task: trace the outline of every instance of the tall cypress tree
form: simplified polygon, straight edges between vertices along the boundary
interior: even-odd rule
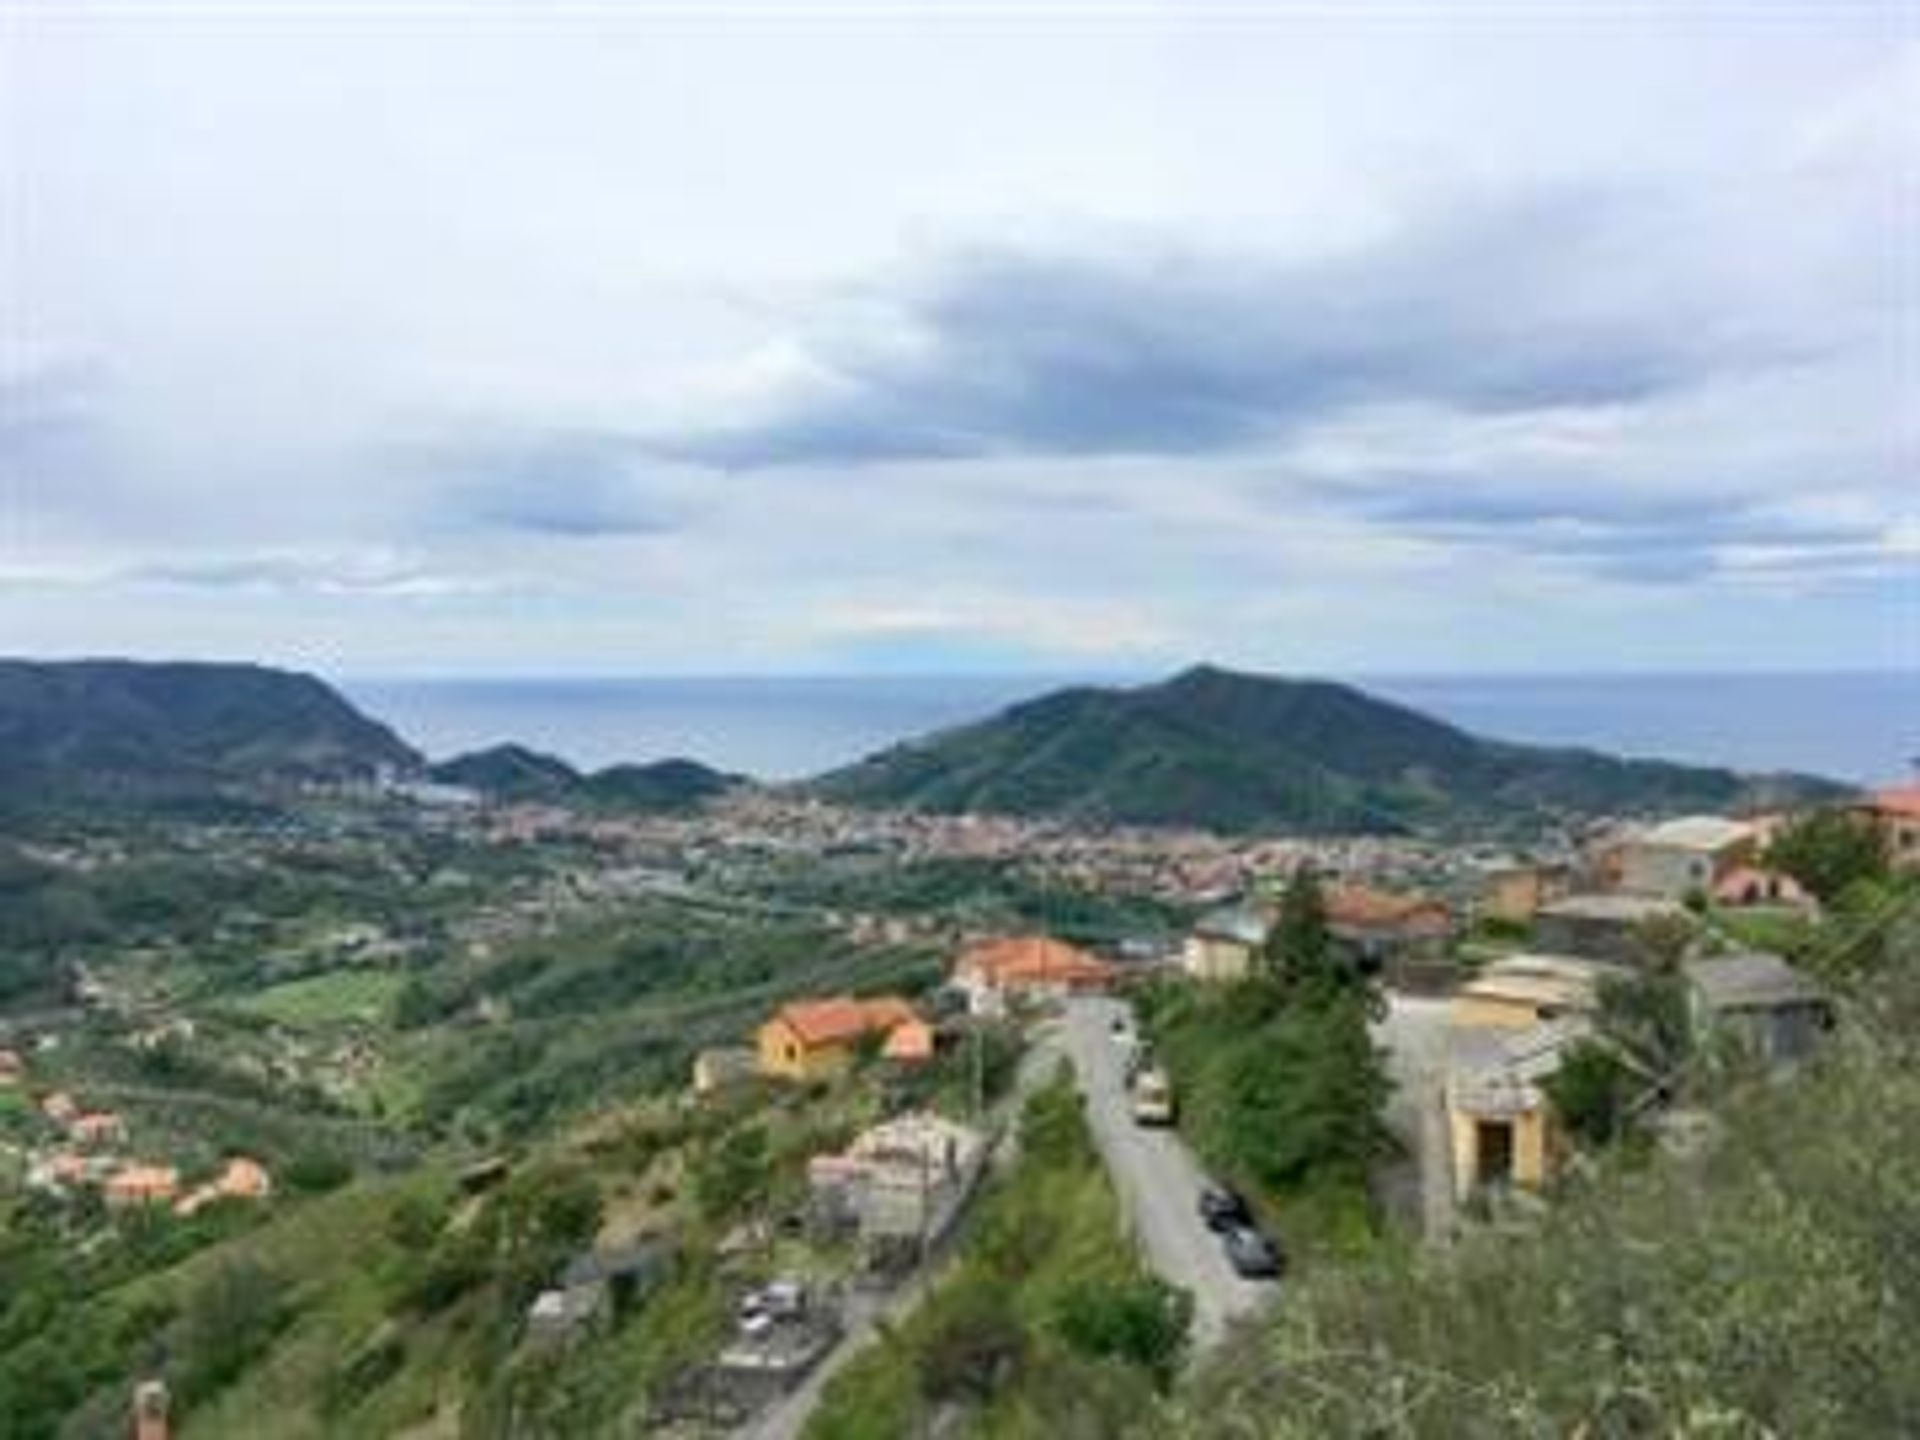
[[[1281,913],[1268,938],[1265,957],[1270,974],[1294,987],[1302,987],[1337,978],[1333,942],[1328,926],[1324,896],[1317,873],[1310,864],[1302,863],[1294,872],[1283,895]]]

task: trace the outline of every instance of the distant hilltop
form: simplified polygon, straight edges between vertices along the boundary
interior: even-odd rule
[[[91,660],[52,662],[0,659],[0,805],[16,808],[88,799],[173,802],[220,794],[232,797],[287,783],[370,781],[383,776],[430,779],[503,801],[544,801],[599,809],[664,813],[688,810],[746,781],[686,759],[615,765],[585,774],[559,758],[507,743],[433,765],[385,725],[367,716],[320,679],[302,673],[249,664]]]
[[[857,805],[1057,817],[1096,822],[1197,827],[1226,831],[1281,829],[1325,833],[1385,833],[1509,825],[1600,813],[1724,810],[1838,797],[1847,788],[1812,776],[1742,774],[1731,770],[1611,756],[1590,750],[1533,746],[1486,739],[1340,683],[1248,674],[1202,664],[1157,684],[1131,688],[1072,687],[1017,704],[986,720],[892,747],[818,779],[811,788],[826,799]]]
[[[266,781],[365,779],[385,770],[416,770],[422,757],[391,730],[358,711],[325,683],[309,675],[249,664],[88,660],[54,662],[0,659],[0,795],[33,797],[78,790],[143,795]]]
[[[590,772],[580,772],[560,758],[510,743],[458,756],[431,767],[429,777],[439,783],[458,786],[496,800],[581,804],[602,808],[663,813],[688,811],[748,781],[687,759],[674,758],[646,764],[621,764]]]
[[[804,791],[850,805],[1213,829],[1342,833],[1485,830],[1602,813],[1721,811],[1839,797],[1846,787],[1803,775],[1767,775],[1488,740],[1346,685],[1239,673],[1201,665],[1161,683],[1131,688],[1071,687],[1017,704],[987,719],[898,745],[803,785]],[[686,759],[616,765],[590,773],[518,744],[502,744],[429,766],[413,747],[313,676],[247,664],[0,660],[0,806],[97,797],[138,801],[246,791],[266,784],[425,775],[497,800],[541,801],[595,809],[666,813],[688,810],[749,781]]]

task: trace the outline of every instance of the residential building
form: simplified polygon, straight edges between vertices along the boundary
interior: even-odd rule
[[[756,1049],[739,1046],[706,1048],[696,1055],[692,1068],[692,1083],[695,1094],[705,1096],[730,1088],[752,1078],[759,1071],[759,1059]]]
[[[1505,956],[1486,965],[1474,979],[1457,989],[1449,1004],[1449,1023],[1456,1028],[1480,1027],[1519,1030],[1573,1015],[1591,1015],[1598,1007],[1600,985],[1607,976],[1625,973],[1616,966],[1571,956],[1524,953]]]
[[[1567,893],[1567,873],[1565,867],[1521,861],[1488,865],[1480,874],[1475,909],[1477,916],[1520,924],[1531,923],[1540,906]]]
[[[1817,908],[1817,903],[1793,877],[1784,872],[1750,864],[1741,864],[1730,869],[1715,882],[1710,897],[1716,905],[1726,908],[1745,908],[1768,907],[1805,911]]]
[[[955,963],[950,982],[966,996],[970,1013],[979,1016],[1003,1016],[1016,1004],[1055,1001],[1072,994],[1105,990],[1117,975],[1116,967],[1066,942],[1042,936],[1006,937],[982,942],[965,949]]]
[[[1417,967],[1444,962],[1454,929],[1451,911],[1445,901],[1430,895],[1390,892],[1352,883],[1329,886],[1324,897],[1328,930],[1334,941],[1358,959],[1364,969],[1398,979]]]
[[[1806,1057],[1833,1020],[1832,1004],[1821,987],[1778,955],[1765,952],[1742,952],[1694,959],[1685,965],[1692,1022],[1697,1035],[1723,1038],[1767,1065],[1787,1065]]]
[[[1534,939],[1542,951],[1638,966],[1646,963],[1641,928],[1656,917],[1688,917],[1685,907],[1665,898],[1628,894],[1608,893],[1570,895],[1541,906],[1534,921]]]
[[[816,1156],[809,1162],[808,1173],[815,1219],[831,1228],[840,1225],[856,1228],[866,1240],[929,1238],[957,1208],[957,1201],[976,1177],[986,1149],[980,1132],[928,1112],[914,1112],[874,1126],[858,1135],[844,1152]]]
[[[1883,788],[1872,794],[1858,810],[1881,830],[1890,864],[1905,871],[1920,869],[1920,783]]]
[[[1213,909],[1200,917],[1182,948],[1181,967],[1189,978],[1200,981],[1231,981],[1243,979],[1252,973],[1276,919],[1271,907],[1241,903]]]
[[[588,1251],[574,1257],[561,1272],[556,1285],[540,1292],[526,1314],[529,1337],[538,1341],[572,1340],[601,1325],[618,1311],[650,1293],[666,1276],[673,1260],[671,1247],[654,1240],[642,1239],[621,1249]]]
[[[108,1177],[104,1189],[106,1203],[114,1208],[146,1204],[169,1204],[175,1199],[178,1188],[178,1172],[174,1167],[134,1163],[121,1169]]]
[[[190,1215],[207,1205],[223,1199],[264,1200],[270,1196],[273,1188],[269,1172],[258,1162],[246,1156],[234,1156],[229,1159],[221,1175],[181,1197],[174,1205],[175,1214]]]
[[[1620,859],[1619,889],[1629,893],[1654,896],[1679,901],[1695,894],[1706,895],[1728,871],[1752,859],[1758,850],[1759,832],[1751,823],[1710,815],[1698,815],[1663,822],[1641,831],[1624,844]]]
[[[1550,1022],[1518,1028],[1471,1026],[1451,1032],[1445,1098],[1456,1198],[1463,1202],[1480,1189],[1513,1186],[1537,1190],[1552,1178],[1568,1145],[1544,1085],[1558,1070],[1568,1048],[1591,1033],[1591,1022],[1583,1015],[1569,1015]]]
[[[42,1114],[49,1120],[64,1127],[81,1113],[77,1102],[65,1091],[54,1091],[45,1096],[40,1103]]]
[[[133,1415],[133,1440],[168,1440],[171,1434],[169,1414],[170,1410],[170,1391],[164,1380],[153,1379],[139,1382],[134,1388],[132,1409]]]
[[[8,1048],[0,1048],[0,1087],[10,1087],[18,1085],[25,1076],[25,1062],[16,1050]]]
[[[863,1042],[876,1036],[883,1047],[897,1028],[922,1023],[906,1001],[894,996],[864,999],[842,996],[791,1002],[781,1007],[757,1032],[756,1049],[760,1074],[786,1079],[811,1080],[826,1078],[847,1069]]]
[[[124,1120],[115,1112],[87,1112],[74,1116],[67,1124],[68,1133],[80,1146],[105,1147],[124,1144],[128,1138]]]

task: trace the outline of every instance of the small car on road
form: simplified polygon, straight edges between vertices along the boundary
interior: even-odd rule
[[[1210,1231],[1221,1232],[1236,1226],[1252,1226],[1253,1216],[1245,1199],[1231,1187],[1221,1183],[1208,1183],[1201,1188],[1198,1198],[1198,1212]]]
[[[1228,1261],[1237,1274],[1244,1278],[1278,1278],[1284,1265],[1280,1248],[1251,1224],[1232,1226],[1221,1232],[1223,1250]]]

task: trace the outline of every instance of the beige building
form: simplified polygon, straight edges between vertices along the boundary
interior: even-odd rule
[[[1889,861],[1896,868],[1908,870],[1920,869],[1920,783],[1886,788],[1876,792],[1862,807],[1862,812],[1880,829]]]
[[[1475,906],[1478,917],[1522,923],[1530,923],[1542,905],[1568,892],[1568,877],[1565,867],[1515,861],[1487,866],[1481,874]]]
[[[1602,985],[1608,978],[1625,973],[1619,967],[1581,957],[1544,954],[1514,954],[1489,964],[1475,979],[1459,989],[1450,1003],[1446,1106],[1456,1197],[1463,1201],[1480,1189],[1510,1186],[1537,1189],[1550,1181],[1567,1146],[1545,1087],[1571,1045],[1592,1034]]]
[[[1458,989],[1450,1002],[1449,1023],[1456,1029],[1479,1027],[1520,1029],[1577,1014],[1590,1014],[1597,1008],[1599,986],[1605,978],[1623,973],[1619,967],[1581,957],[1523,953],[1505,956],[1488,964],[1474,979]]]
[[[1591,1023],[1585,1016],[1571,1015],[1554,1021],[1520,1028],[1477,1026],[1455,1030],[1450,1037],[1446,1106],[1456,1199],[1464,1201],[1481,1189],[1510,1187],[1538,1189],[1552,1179],[1568,1144],[1544,1087],[1571,1045],[1591,1034]]]
[[[1692,894],[1708,894],[1729,870],[1754,858],[1759,846],[1760,832],[1753,824],[1709,814],[1667,821],[1644,830],[1624,843],[1619,855],[1619,886],[1625,892],[1679,901]]]
[[[1235,905],[1213,910],[1200,918],[1182,948],[1182,969],[1189,978],[1199,981],[1236,981],[1250,976],[1275,921],[1271,909],[1246,905]]]

